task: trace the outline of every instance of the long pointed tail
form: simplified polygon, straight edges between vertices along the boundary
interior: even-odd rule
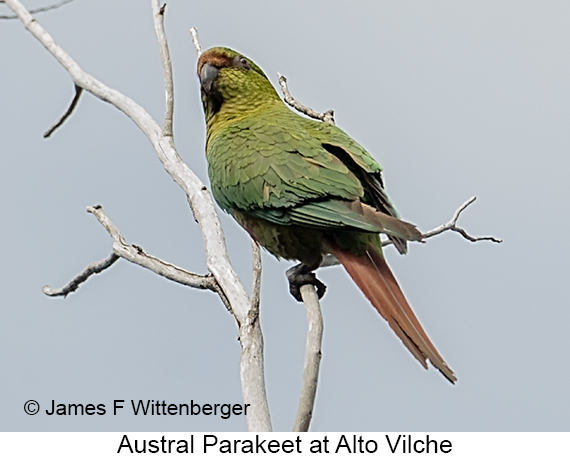
[[[331,243],[330,247],[333,253],[344,267],[358,286],[385,320],[387,320],[390,326],[418,361],[427,369],[427,359],[451,382],[455,383],[457,379],[455,375],[445,362],[425,332],[407,301],[382,255],[371,245],[365,256],[359,256],[342,250]]]

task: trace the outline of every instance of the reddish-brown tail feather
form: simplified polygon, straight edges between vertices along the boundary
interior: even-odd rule
[[[418,361],[427,369],[427,359],[451,382],[455,383],[457,379],[455,375],[445,362],[425,332],[403,294],[381,253],[377,252],[371,245],[367,252],[367,255],[359,256],[340,249],[331,243],[331,250],[358,286],[385,320],[387,320],[390,326]]]

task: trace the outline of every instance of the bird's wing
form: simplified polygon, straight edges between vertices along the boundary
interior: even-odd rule
[[[398,220],[395,212],[381,185],[380,166],[365,150],[338,128],[303,118],[288,110],[249,116],[230,125],[210,140],[207,147],[210,179],[214,195],[221,207],[227,211],[239,210],[284,225],[294,224],[318,228],[340,228],[385,233],[399,239],[418,239],[419,233],[412,225]]]
[[[376,209],[399,220],[399,214],[385,191],[382,176],[382,169],[372,156],[359,144],[350,137],[343,131],[332,125],[325,123],[311,121],[310,128],[313,135],[321,140],[324,148],[343,162],[357,177],[362,184],[364,193],[362,201]],[[405,254],[407,250],[406,238],[388,235],[400,253]]]

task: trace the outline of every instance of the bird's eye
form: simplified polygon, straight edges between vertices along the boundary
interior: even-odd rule
[[[251,67],[248,60],[244,57],[240,56],[236,56],[234,59],[234,64],[236,67],[243,68],[249,70]]]

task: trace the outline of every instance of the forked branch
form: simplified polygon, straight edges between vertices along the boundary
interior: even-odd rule
[[[242,348],[240,370],[244,402],[252,404],[247,418],[250,431],[270,431],[271,426],[266,397],[263,364],[263,340],[259,323],[259,289],[261,269],[258,245],[253,246],[253,291],[249,297],[229,261],[224,238],[211,196],[204,185],[184,163],[175,149],[172,134],[173,97],[172,72],[163,20],[165,8],[159,6],[158,0],[151,0],[156,34],[159,43],[164,72],[166,100],[164,125],[162,129],[141,106],[121,93],[105,85],[82,70],[77,64],[32,17],[19,0],[4,0],[26,27],[61,64],[69,73],[76,87],[76,95],[69,109],[49,133],[63,123],[73,111],[83,89],[103,100],[109,102],[133,120],[150,141],[165,169],[186,193],[196,219],[201,227],[205,246],[208,268],[211,274],[198,275],[145,253],[142,248],[126,243],[119,231],[98,206],[88,208],[106,229],[113,240],[113,251],[108,258],[92,264],[62,289],[43,288],[50,295],[66,295],[75,290],[91,276],[113,265],[121,257],[182,284],[216,291],[236,319]],[[312,415],[318,380],[323,326],[319,302],[314,287],[306,285],[301,288],[301,294],[307,310],[308,330],[302,390],[295,427],[296,431],[308,430]],[[465,208],[473,202],[473,198],[460,207],[449,222],[424,234],[428,238],[447,231],[456,231],[470,241],[490,240],[494,242],[502,242],[494,237],[473,237],[457,225],[458,217]],[[333,110],[321,114],[297,102],[289,93],[286,78],[279,74],[279,83],[284,93],[285,101],[299,111],[313,118],[334,124]],[[199,56],[202,51],[195,28],[190,31]],[[59,6],[72,0],[64,0]]]
[[[309,429],[316,393],[321,356],[321,344],[323,329],[323,322],[317,293],[314,286],[306,285],[301,288],[302,297],[306,308],[308,329],[302,387],[297,416],[294,427],[294,431],[305,431]],[[494,237],[474,237],[470,235],[462,228],[457,226],[457,222],[460,215],[467,207],[475,201],[476,197],[472,197],[457,209],[450,221],[423,234],[425,239],[438,235],[446,231],[454,231],[459,233],[464,237],[472,242],[488,240],[498,243],[503,241]],[[315,111],[296,100],[290,93],[285,76],[278,73],[279,83],[282,90],[285,102],[298,111],[312,118],[334,124],[334,114],[332,110],[321,113]],[[332,255],[328,255],[323,258],[320,268],[339,264],[338,260]],[[394,244],[389,240],[384,240],[383,246]]]
[[[472,242],[485,241],[491,241],[495,243],[502,243],[502,240],[491,236],[483,236],[475,237],[468,234],[465,229],[457,226],[457,222],[459,217],[464,210],[476,200],[476,196],[473,196],[459,207],[454,214],[450,221],[427,232],[423,233],[423,239],[427,239],[440,234],[446,231],[454,231],[461,234],[466,239]]]
[[[186,194],[196,220],[201,226],[208,268],[227,300],[237,323],[241,348],[240,374],[244,402],[251,405],[247,417],[249,431],[272,431],[264,383],[263,360],[263,340],[258,319],[250,319],[250,299],[230,262],[221,226],[210,194],[202,182],[182,160],[175,148],[168,126],[169,109],[167,105],[164,129],[160,128],[154,119],[136,102],[118,91],[107,86],[81,69],[77,63],[55,42],[51,36],[32,16],[19,0],[4,0],[5,4],[15,13],[26,28],[58,61],[68,72],[76,86],[111,104],[126,114],[141,130],[148,138],[167,172]],[[116,247],[132,262],[156,264],[147,254],[142,254],[133,246],[123,246],[119,243]],[[161,17],[164,11],[158,4],[158,0],[151,0],[153,10],[161,14],[154,14],[155,30],[159,30],[163,27]],[[171,66],[167,53],[162,52],[163,66]]]
[[[139,246],[127,244],[119,230],[103,211],[100,205],[87,207],[87,211],[94,215],[109,234],[113,242],[112,252],[108,258],[91,264],[64,287],[60,289],[53,289],[48,286],[44,286],[43,291],[48,296],[66,296],[75,290],[90,277],[112,266],[119,258],[123,258],[133,263],[148,269],[170,280],[193,288],[208,289],[218,293],[225,306],[231,311],[230,303],[212,274],[201,275],[191,272],[147,253]]]

